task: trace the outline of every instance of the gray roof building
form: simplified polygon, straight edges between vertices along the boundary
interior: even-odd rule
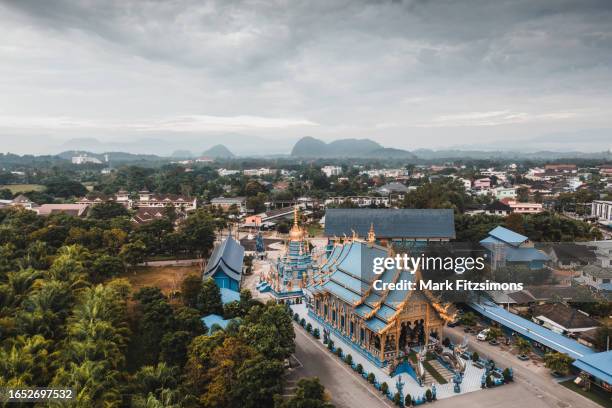
[[[352,236],[354,231],[359,237],[367,237],[372,226],[377,238],[384,239],[455,239],[454,214],[452,209],[327,209],[325,215],[325,236],[332,237]]]

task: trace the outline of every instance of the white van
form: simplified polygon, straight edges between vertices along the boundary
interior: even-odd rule
[[[483,330],[476,336],[477,340],[481,341],[485,341],[487,338],[487,334],[489,333],[490,329],[489,330],[488,328]]]

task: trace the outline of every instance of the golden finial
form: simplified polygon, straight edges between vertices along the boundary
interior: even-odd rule
[[[352,241],[355,241],[358,237],[358,236],[355,230],[353,229],[351,229],[352,233]]]
[[[376,238],[375,234],[374,227],[373,223],[371,223],[370,229],[368,233],[368,242],[372,244],[375,243]]]
[[[298,206],[297,203],[294,207],[294,226],[298,227]]]

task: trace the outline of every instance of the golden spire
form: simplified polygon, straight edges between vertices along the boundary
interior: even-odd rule
[[[374,227],[373,223],[371,223],[370,229],[368,233],[368,242],[371,244],[375,243],[376,238],[375,234]]]
[[[300,227],[298,223],[298,205],[296,204],[294,208],[294,222],[293,226],[290,231],[289,236],[291,241],[300,241],[304,239],[304,232]]]

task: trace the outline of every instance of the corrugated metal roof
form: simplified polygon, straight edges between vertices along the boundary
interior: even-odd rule
[[[452,209],[327,209],[326,213],[325,234],[329,236],[351,236],[354,230],[361,237],[366,237],[372,224],[378,238],[405,238],[409,239],[428,238],[455,238],[454,214]]]
[[[579,343],[560,334],[556,333],[528,320],[522,318],[498,306],[491,302],[486,302],[478,303],[472,302],[468,304],[478,312],[510,329],[559,352],[565,353],[575,359],[594,354],[593,350]]]
[[[596,353],[580,358],[573,363],[574,366],[610,384],[612,384],[612,351],[608,351],[606,352]]]
[[[516,245],[520,244],[528,240],[528,237],[522,235],[501,226],[498,226],[489,232],[488,235],[498,239],[504,242],[509,244]]]
[[[507,261],[512,262],[519,262],[542,261],[546,261],[551,260],[546,254],[539,250],[534,248],[517,248],[509,247],[505,249],[505,257]]]

